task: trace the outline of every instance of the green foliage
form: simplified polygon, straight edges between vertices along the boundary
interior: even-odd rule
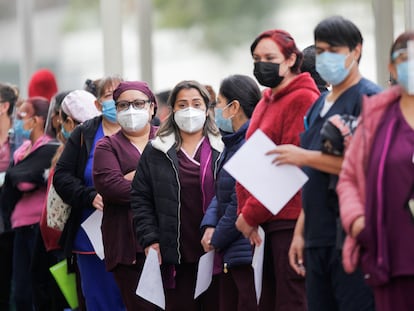
[[[274,13],[277,5],[281,1],[267,0],[153,0],[155,26],[159,28],[191,30],[188,33],[188,39],[198,42],[202,47],[219,51],[223,51],[232,46],[252,40],[263,28],[270,15]],[[99,0],[70,0],[63,27],[65,31],[71,31],[90,28],[99,26],[100,13],[99,6]],[[130,0],[123,0],[128,9],[122,12],[130,18],[136,11],[132,9],[138,2]]]
[[[262,28],[269,16],[275,11],[276,1],[270,0],[154,0],[154,7],[157,13],[156,23],[159,27],[168,28],[180,28],[182,29],[195,28],[201,31],[201,35],[196,38],[203,45],[208,48],[223,50],[230,46],[251,40]]]
[[[197,18],[194,17],[202,18],[202,1],[198,0],[193,1],[191,0],[175,0],[171,1],[165,0],[154,0],[154,7],[157,11],[160,17],[159,21],[159,26],[163,28],[184,28],[191,27],[197,24]]]
[[[99,0],[90,0],[86,1],[82,0],[71,0],[68,4],[68,10],[66,14],[63,26],[64,31],[71,31],[88,28],[92,28],[98,26],[99,22],[100,15],[99,6]]]

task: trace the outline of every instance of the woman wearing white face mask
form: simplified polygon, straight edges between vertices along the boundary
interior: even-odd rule
[[[97,191],[101,194],[104,204],[102,228],[106,270],[112,271],[120,291],[127,310],[155,310],[154,306],[135,294],[138,282],[145,258],[143,251],[136,241],[132,225],[132,217],[130,207],[130,194],[131,182],[135,174],[136,167],[147,142],[154,137],[157,128],[149,124],[155,113],[156,100],[154,95],[145,82],[135,81],[120,82],[113,94],[116,108],[116,117],[121,128],[116,134],[102,138],[97,144],[94,156],[93,171],[94,183]]]
[[[218,310],[217,284],[215,279],[208,290],[196,299],[193,299],[198,260],[204,252],[200,242],[202,237],[199,227],[205,211],[214,195],[214,178],[218,162],[223,146],[219,132],[208,109],[209,94],[205,87],[195,81],[181,81],[172,91],[168,102],[171,106],[173,112],[160,128],[155,139],[148,144],[141,157],[132,186],[131,206],[133,211],[134,225],[138,240],[147,254],[150,248],[157,251],[163,275],[163,280],[166,296],[166,310]]]

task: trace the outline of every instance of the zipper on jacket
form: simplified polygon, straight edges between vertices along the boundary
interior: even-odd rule
[[[178,186],[178,205],[177,218],[178,222],[177,231],[177,248],[178,260],[178,264],[182,263],[181,262],[180,243],[180,233],[181,221],[180,216],[181,204],[181,200],[180,196],[181,190],[180,182],[178,172],[175,166],[173,161],[166,151],[166,153],[165,154],[170,161],[174,170]]]
[[[218,167],[218,163],[221,158],[222,154],[222,152],[219,152],[219,155],[215,161],[214,166],[213,179],[216,180],[217,178]]]
[[[224,265],[223,272],[227,274],[228,272],[228,270],[227,263],[224,263]]]

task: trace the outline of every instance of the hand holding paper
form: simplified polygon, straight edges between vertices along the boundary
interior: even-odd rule
[[[157,251],[150,247],[143,267],[143,268],[136,292],[136,294],[140,296],[150,302],[165,310],[165,297],[162,280],[160,267],[159,265]]]
[[[238,230],[242,233],[244,237],[249,238],[250,238],[250,236],[253,232],[255,229],[255,228],[249,225],[245,220],[243,214],[240,214],[237,219],[235,225]]]
[[[214,257],[215,251],[213,250],[206,253],[202,256],[200,257],[199,262],[197,276],[196,286],[195,290],[194,299],[195,299],[201,294],[208,289],[212,280],[214,260]]]
[[[306,156],[305,152],[307,151],[295,145],[289,144],[285,145],[279,145],[274,149],[267,152],[266,155],[276,155],[271,162],[278,165],[286,164],[293,165],[300,167],[304,166],[303,160]]]
[[[148,253],[150,249],[152,249],[156,251],[158,257],[159,265],[163,264],[162,263],[162,259],[160,251],[160,247],[159,243],[155,243],[145,248],[145,255],[148,256]]]
[[[254,280],[256,293],[257,303],[258,304],[260,300],[262,288],[263,271],[264,249],[265,234],[263,229],[259,226],[257,232],[257,233],[262,241],[261,245],[256,245],[252,261],[252,265],[254,272]]]
[[[259,233],[260,227],[257,228],[259,229],[255,229],[252,233],[249,238],[251,245],[255,245],[257,247],[261,245],[263,241],[262,237]]]
[[[275,166],[272,162],[274,158],[265,154],[277,147],[260,129],[255,132],[224,166],[224,169],[231,175],[269,210],[269,211],[276,215],[298,191],[309,178],[300,169],[293,165],[281,165]]]
[[[215,228],[209,227],[210,228],[206,228],[206,229],[201,240],[201,243],[205,252],[208,252],[214,249],[214,248],[211,244],[211,240],[215,230]]]

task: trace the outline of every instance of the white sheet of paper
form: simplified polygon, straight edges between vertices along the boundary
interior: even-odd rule
[[[409,40],[408,42],[407,40],[407,45],[408,63],[408,90],[407,90],[410,95],[413,95],[414,93],[414,72],[413,74],[414,68],[414,61],[413,63],[414,57],[414,40]]]
[[[6,172],[1,172],[0,175],[0,187],[3,186],[5,178],[5,176]]]
[[[140,279],[136,290],[136,294],[148,301],[152,303],[165,310],[165,297],[162,280],[160,267],[159,264],[157,252],[152,248],[150,248],[144,264]]]
[[[198,267],[197,277],[194,298],[195,299],[201,294],[205,291],[207,290],[211,283],[212,279],[213,272],[214,258],[215,251],[211,250],[200,257]]]
[[[258,233],[262,240],[262,242],[259,246],[255,246],[254,252],[252,260],[252,267],[254,271],[254,279],[256,294],[257,304],[259,304],[261,295],[262,288],[263,270],[264,251],[265,235],[264,230],[259,225],[258,229]]]
[[[99,210],[95,210],[81,225],[85,231],[95,251],[97,256],[102,260],[104,259],[104,252],[102,236],[101,227],[102,222],[103,212]]]
[[[308,179],[305,173],[297,167],[292,165],[281,165],[277,166],[271,162],[275,157],[275,155],[265,155],[265,153],[276,148],[276,146],[259,128],[253,134],[245,143],[224,166],[224,169],[231,175],[269,210],[273,215],[277,214],[286,204],[301,188]]]

